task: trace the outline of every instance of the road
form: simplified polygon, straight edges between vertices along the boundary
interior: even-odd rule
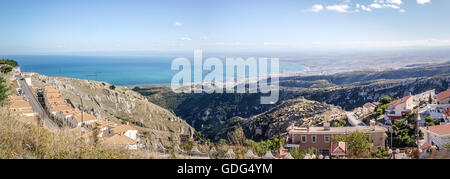
[[[348,118],[348,122],[353,126],[366,126],[366,124],[359,120],[357,118],[353,112],[346,112],[347,118]]]
[[[30,102],[30,106],[31,105],[33,110],[38,113],[42,120],[43,119],[44,121],[44,127],[48,128],[49,129],[57,129],[59,128],[57,124],[50,119],[50,118],[45,111],[42,106],[32,92],[31,88],[28,85],[22,76],[19,74],[20,75],[16,75],[17,81],[19,82],[20,86],[22,89],[23,96]]]

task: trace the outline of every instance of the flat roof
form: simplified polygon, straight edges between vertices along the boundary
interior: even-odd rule
[[[290,129],[289,134],[344,134],[354,132],[356,131],[373,133],[376,132],[385,132],[388,130],[387,129],[380,126],[374,126],[374,130],[372,130],[372,127],[368,126],[356,126],[354,127],[330,127],[330,129],[325,131],[324,127],[310,127],[308,132],[307,127],[293,127],[295,128],[291,130]]]

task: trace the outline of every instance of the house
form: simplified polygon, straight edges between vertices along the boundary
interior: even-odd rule
[[[31,124],[38,125],[38,121],[39,115],[33,110],[28,100],[27,102],[23,96],[11,96],[7,98],[10,103],[8,107],[9,111],[14,118],[25,123]]]
[[[318,150],[318,152],[324,155],[330,155],[331,137],[335,135],[346,135],[352,132],[358,131],[368,133],[371,135],[372,142],[373,144],[372,148],[385,148],[385,141],[387,137],[385,133],[386,129],[382,127],[374,125],[376,124],[371,122],[371,126],[365,126],[343,127],[330,127],[328,122],[322,127],[299,127],[291,126],[287,128],[288,134],[286,141],[285,148],[291,148],[295,147],[301,150],[305,150],[310,148],[314,148]]]
[[[443,119],[447,122],[446,123],[450,122],[450,108],[448,108],[444,110],[443,113],[445,118]]]
[[[99,130],[99,137],[102,137],[109,136],[113,135],[112,128],[113,128],[119,125],[118,124],[110,121],[104,120],[100,120],[96,121],[87,125],[87,128],[91,130],[95,130],[93,129]]]
[[[436,96],[436,103],[439,104],[450,104],[450,89],[449,89],[445,91],[440,93],[437,95]]]
[[[431,89],[433,90],[426,91],[422,93],[414,95],[413,97],[413,101],[417,102],[418,104],[421,101],[427,101],[427,103],[431,95],[432,100],[433,99],[434,99],[436,95],[435,93],[435,89]]]
[[[126,136],[133,140],[137,141],[138,140],[137,133],[138,133],[137,129],[136,129],[130,125],[126,124],[127,125],[123,125],[117,126],[115,127],[111,130],[113,134],[117,134]]]
[[[366,103],[363,105],[362,112],[363,110],[363,115],[366,115],[375,111],[376,105],[372,103]]]
[[[411,95],[395,100],[391,102],[387,105],[385,117],[388,119],[393,120],[402,118],[407,115],[411,113],[413,108],[414,108],[413,99]]]
[[[137,142],[126,136],[124,135],[116,134],[111,137],[108,137],[104,139],[104,142],[105,144],[110,146],[122,148],[122,147],[131,150],[136,150],[137,148]]]
[[[422,127],[420,128],[424,134],[424,140],[426,144],[434,145],[440,147],[438,148],[442,148],[443,145],[446,144],[450,143],[450,124],[443,124],[441,125],[432,126]]]
[[[338,141],[340,142],[332,142],[330,149],[330,155],[331,157],[340,158],[345,158],[347,151],[347,146],[346,142]]]
[[[56,86],[44,86],[44,100],[45,106],[50,113],[51,117],[53,117],[61,125],[74,127],[82,126],[93,122],[98,121],[97,117],[93,115],[74,108],[63,98],[60,92]]]

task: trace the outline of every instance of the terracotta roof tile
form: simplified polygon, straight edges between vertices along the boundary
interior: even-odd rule
[[[439,135],[449,135],[450,133],[450,124],[445,124],[443,125],[429,126],[425,128],[427,130]]]
[[[446,98],[450,97],[450,89],[449,89],[445,91],[440,93],[436,96],[436,98],[438,101]]]
[[[388,105],[398,105],[403,103],[407,101],[411,96],[411,95],[404,97],[400,99],[395,100],[389,103]]]

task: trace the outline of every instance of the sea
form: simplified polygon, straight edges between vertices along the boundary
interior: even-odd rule
[[[33,55],[0,56],[0,58],[7,58],[17,60],[23,72],[36,72],[45,75],[55,77],[66,77],[83,79],[107,82],[116,85],[124,86],[135,85],[170,84],[173,76],[180,70],[171,70],[172,61],[177,57],[129,56],[67,56]],[[280,61],[279,73],[286,73],[304,70],[304,66],[290,62],[286,62]],[[237,77],[250,76],[248,74],[235,74]],[[207,75],[208,71],[204,71],[203,75]],[[223,76],[228,79],[233,76]]]

